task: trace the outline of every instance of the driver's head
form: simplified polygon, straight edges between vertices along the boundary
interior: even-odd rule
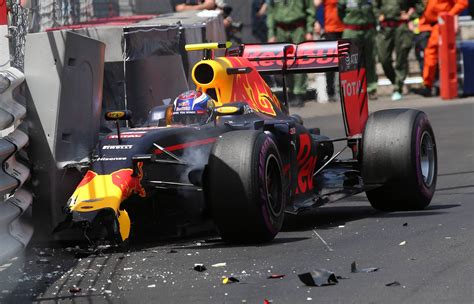
[[[178,96],[175,100],[173,104],[173,123],[181,124],[185,125],[196,124],[204,124],[210,121],[214,108],[214,103],[213,99],[206,94],[199,91],[191,90],[183,93]]]

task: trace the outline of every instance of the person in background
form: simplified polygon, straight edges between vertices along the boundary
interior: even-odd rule
[[[322,25],[316,20],[315,27],[315,31],[317,32],[324,28],[323,38],[330,40],[336,40],[341,39],[344,29],[344,25],[340,19],[338,15],[337,4],[338,6],[338,0],[314,0],[314,4],[318,9],[323,6],[324,13],[323,16],[324,24]],[[335,79],[335,72],[328,72],[326,74],[327,92],[329,101],[333,102],[336,101],[335,94],[335,87],[334,83]]]
[[[252,9],[251,13],[252,21],[252,34],[261,42],[266,42],[268,39],[268,30],[266,24],[266,15],[267,5],[265,0],[252,0]]]
[[[424,50],[426,47],[430,34],[431,26],[427,26],[423,27],[419,25],[420,18],[413,19],[414,42],[413,40],[414,46],[415,56],[418,62],[421,73],[423,71],[424,61]],[[427,0],[423,0],[424,4],[426,5]]]
[[[191,10],[212,10],[216,8],[216,4],[214,0],[173,0],[175,10],[178,12],[182,11]]]
[[[315,14],[315,8],[312,0],[267,0],[267,14],[268,42],[291,42],[296,44],[308,40],[312,40],[313,34],[313,29]],[[304,74],[296,74],[294,75],[288,75],[288,80],[289,92],[295,96],[289,100],[290,106],[300,107],[304,106],[304,100],[307,89],[307,76]]]
[[[338,15],[343,22],[345,27],[342,38],[355,40],[362,49],[360,50],[359,54],[364,54],[367,79],[367,91],[370,99],[374,100],[377,99],[377,77],[375,67],[375,58],[376,52],[375,48],[376,24],[376,19],[373,12],[373,6],[371,0],[338,0]]]
[[[408,74],[408,55],[413,43],[414,34],[412,30],[414,27],[412,21],[420,16],[423,12],[424,7],[421,0],[374,0],[374,14],[380,23],[380,28],[377,39],[377,48],[379,61],[387,78],[390,80],[394,87],[391,99],[395,101],[402,99],[404,81]],[[395,68],[393,67],[392,54],[395,48],[396,57]]]
[[[420,89],[413,91],[416,93],[426,97],[432,96],[432,89],[436,76],[438,64],[438,52],[439,32],[438,17],[440,13],[445,12],[449,13],[451,15],[456,16],[468,7],[468,0],[428,0],[426,7],[419,21],[420,27],[426,29],[430,28],[431,32],[424,53],[423,80],[424,86]],[[455,32],[457,32],[457,20],[456,18],[455,27]]]

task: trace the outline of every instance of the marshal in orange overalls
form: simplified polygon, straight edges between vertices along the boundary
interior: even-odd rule
[[[453,16],[458,14],[468,7],[468,0],[428,0],[428,2],[424,12],[420,20],[420,31],[427,31],[431,26],[431,34],[424,52],[424,59],[423,78],[425,87],[432,88],[435,78],[438,61],[438,46],[439,36],[438,15],[443,12],[447,12]]]

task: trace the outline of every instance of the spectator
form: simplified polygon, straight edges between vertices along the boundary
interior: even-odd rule
[[[374,13],[380,24],[380,28],[377,39],[377,45],[378,57],[386,77],[390,80],[394,87],[391,100],[402,100],[403,85],[408,73],[408,57],[413,41],[414,35],[412,31],[413,27],[413,20],[423,13],[424,6],[421,0],[375,0],[374,7]],[[396,57],[395,70],[392,61],[392,54],[395,48]]]
[[[261,42],[266,42],[268,39],[268,30],[266,24],[266,15],[267,5],[265,0],[252,0],[252,9],[251,13],[252,21],[252,34]]]
[[[341,38],[344,30],[344,25],[340,19],[337,10],[338,0],[314,0],[314,5],[317,7],[321,7],[323,4],[324,13],[323,17],[324,23],[322,26],[317,20],[315,26],[315,32],[318,33],[318,30],[324,29],[323,37],[328,40],[337,40]],[[326,73],[326,78],[327,90],[329,101],[336,101],[335,94],[335,87],[334,83],[335,79],[335,73],[333,72]]]
[[[438,46],[439,34],[438,15],[443,12],[445,12],[455,16],[468,7],[468,0],[429,0],[426,6],[426,8],[420,20],[420,28],[431,29],[431,32],[424,53],[423,80],[424,85],[422,89],[414,90],[416,93],[426,97],[432,96],[432,90],[436,75],[438,63]],[[457,22],[455,22],[455,30],[457,33]]]
[[[299,43],[305,40],[312,40],[314,20],[315,16],[315,9],[312,0],[267,0],[267,16],[268,38],[268,42],[286,42]],[[290,106],[300,107],[304,106],[304,100],[307,89],[307,76],[304,74],[296,74],[294,75],[288,75],[288,80],[289,92],[295,96],[290,99]]]
[[[367,82],[367,91],[370,99],[374,100],[377,99],[377,77],[375,67],[375,39],[376,33],[375,26],[376,20],[373,11],[373,6],[371,0],[338,0],[338,13],[345,26],[342,38],[354,39],[358,44],[359,47],[362,47],[359,54],[364,54],[366,68]]]
[[[415,35],[414,36],[414,42],[415,56],[419,64],[420,71],[423,71],[424,61],[424,50],[426,47],[429,38],[431,27],[431,26],[426,27],[424,28],[420,26],[419,22],[420,18],[418,18],[413,21],[414,27],[413,31]],[[424,0],[423,2],[427,2],[428,1]]]
[[[180,11],[193,10],[212,10],[216,8],[216,4],[214,0],[173,0],[175,10],[178,12]]]

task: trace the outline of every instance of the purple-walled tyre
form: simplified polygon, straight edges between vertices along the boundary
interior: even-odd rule
[[[417,210],[426,208],[430,203],[435,191],[437,175],[437,154],[434,134],[428,118],[424,112],[412,109],[390,109],[376,112],[370,115],[362,138],[362,174],[365,185],[370,189],[365,192],[373,208],[384,211],[409,210]]]
[[[208,165],[207,182],[205,189],[214,221],[222,238],[227,241],[238,243],[260,243],[272,240],[281,229],[283,222],[287,196],[284,192],[284,181],[281,158],[276,145],[272,137],[262,132],[250,130],[241,130],[223,134],[216,142],[211,152]]]

